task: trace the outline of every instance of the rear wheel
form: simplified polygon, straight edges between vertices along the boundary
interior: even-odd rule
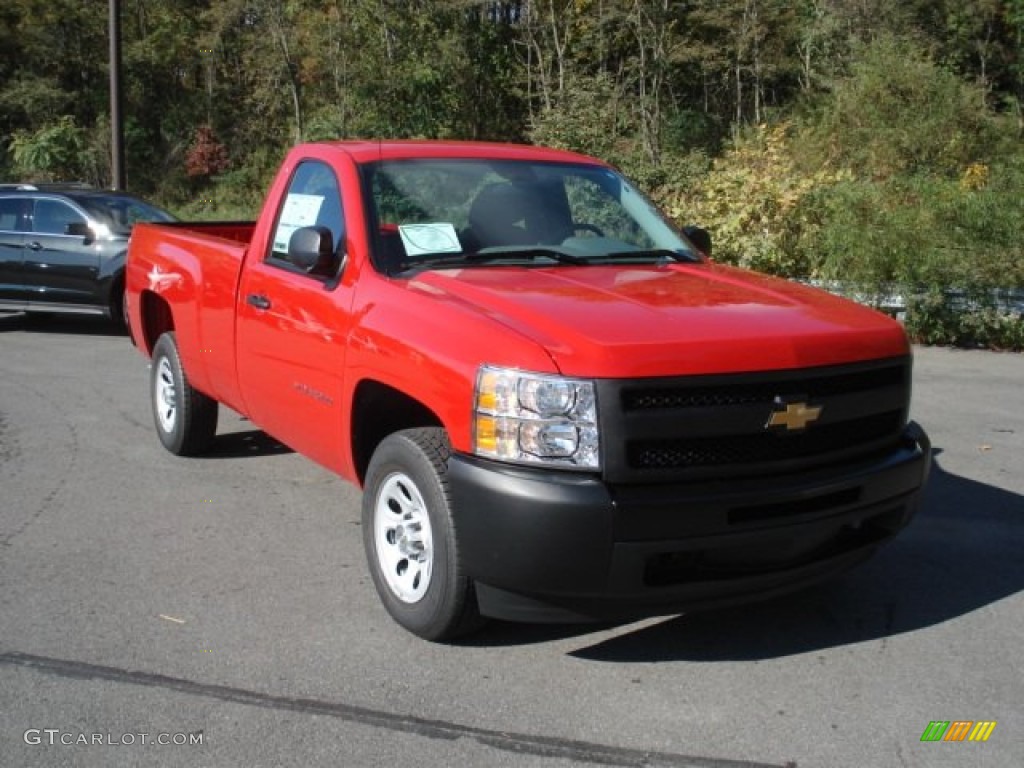
[[[372,577],[379,596],[392,618],[407,630],[425,639],[437,641],[449,640],[476,629],[481,624],[472,582],[464,573],[451,511],[451,503],[446,474],[450,449],[445,432],[439,428],[422,428],[398,432],[384,439],[373,455],[367,473],[362,506],[364,545]]]
[[[124,296],[125,287],[123,277],[115,280],[111,288],[111,292],[108,303],[108,311],[110,319],[116,327],[123,330],[128,328],[128,321]]]
[[[154,348],[151,372],[151,392],[154,421],[160,441],[169,452],[182,456],[195,455],[203,452],[210,444],[215,436],[218,416],[218,403],[191,386],[182,367],[173,331],[160,336]]]

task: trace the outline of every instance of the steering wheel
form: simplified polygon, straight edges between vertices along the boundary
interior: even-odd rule
[[[600,237],[605,237],[603,230],[596,225],[584,222],[574,222],[573,227],[574,231],[589,231]]]

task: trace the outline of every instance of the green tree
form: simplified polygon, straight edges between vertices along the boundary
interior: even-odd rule
[[[718,103],[718,111],[727,110],[735,132],[747,123],[759,124],[765,120],[769,110],[798,89],[799,77],[797,15],[790,3],[782,0],[697,0],[688,22],[694,25],[703,62],[703,74],[709,107],[713,101]]]
[[[56,121],[35,131],[16,131],[9,142],[9,147],[17,173],[30,181],[46,181],[79,180],[86,176],[88,165],[84,151],[87,145],[85,132],[75,122],[72,116],[63,116]]]
[[[126,160],[128,183],[133,190],[174,198],[184,186],[184,164],[185,152],[198,124],[203,123],[204,105],[201,70],[204,57],[196,42],[200,27],[200,14],[205,3],[200,0],[180,0],[170,3],[159,0],[133,0],[122,5],[124,112],[126,116]]]
[[[819,123],[813,131],[823,161],[852,170],[856,175],[882,179],[903,173],[935,173],[958,176],[966,166],[985,157],[994,141],[994,125],[987,109],[985,89],[964,82],[949,70],[937,64],[916,46],[889,36],[885,36],[861,48],[849,76],[836,84],[831,95],[825,100]]]

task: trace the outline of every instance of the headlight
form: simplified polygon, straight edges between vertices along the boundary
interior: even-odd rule
[[[598,426],[593,382],[483,365],[477,375],[473,427],[474,452],[478,455],[505,461],[595,470],[600,468]]]

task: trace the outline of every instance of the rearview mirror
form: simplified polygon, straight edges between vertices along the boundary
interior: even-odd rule
[[[705,229],[691,225],[683,228],[683,233],[702,254],[708,258],[712,257],[712,241],[711,234]]]
[[[326,226],[313,226],[296,229],[289,241],[287,257],[290,263],[307,274],[328,277],[332,277],[336,272],[338,261],[335,251],[332,232]]]
[[[95,239],[95,234],[86,221],[69,223],[66,228],[65,234],[72,236],[83,237],[85,245]]]

